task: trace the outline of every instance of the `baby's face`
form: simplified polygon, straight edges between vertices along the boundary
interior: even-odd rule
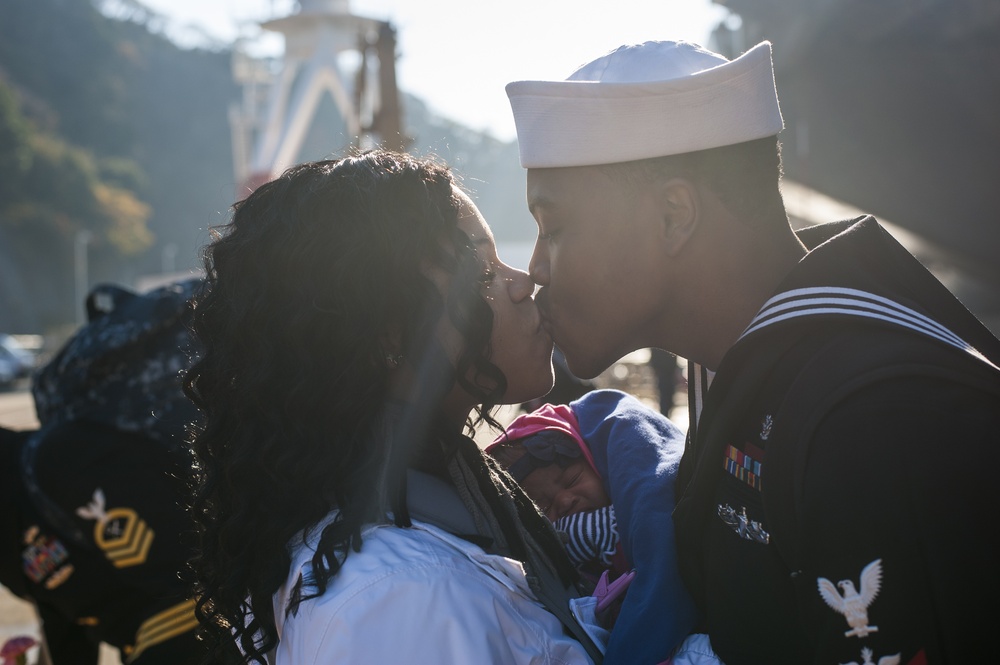
[[[580,512],[591,511],[610,505],[610,500],[605,491],[601,479],[585,460],[581,458],[564,468],[555,463],[533,471],[524,479],[522,486],[530,498],[535,502],[550,521]]]

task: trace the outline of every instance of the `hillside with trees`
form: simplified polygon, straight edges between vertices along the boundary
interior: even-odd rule
[[[79,312],[75,260],[85,248],[88,287],[105,280],[131,286],[143,275],[193,269],[200,265],[199,253],[214,226],[226,223],[229,206],[239,196],[234,178],[227,109],[242,93],[231,77],[231,54],[228,48],[180,49],[157,30],[159,18],[134,1],[118,3],[114,18],[104,14],[87,0],[6,0],[0,25],[0,332],[43,333],[73,325]],[[516,147],[432,114],[420,100],[403,94],[405,130],[414,140],[411,151],[436,154],[455,166],[501,239],[531,238],[533,226],[523,203],[524,174],[518,165]],[[327,156],[340,147],[330,146]]]

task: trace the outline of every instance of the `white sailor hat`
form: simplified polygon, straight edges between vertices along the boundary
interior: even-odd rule
[[[564,81],[514,81],[505,86],[514,115],[521,165],[526,168],[564,167],[615,163],[678,154],[729,145],[778,134],[784,128],[775,87],[770,42],[762,42],[732,61],[692,43],[681,41],[649,41],[636,45],[625,45],[579,68]]]

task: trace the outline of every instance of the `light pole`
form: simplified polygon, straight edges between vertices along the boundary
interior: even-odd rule
[[[92,232],[85,230],[78,230],[75,235],[74,243],[75,293],[75,310],[78,325],[83,326],[86,322],[86,313],[85,300],[87,292],[88,270],[88,246],[92,238]]]

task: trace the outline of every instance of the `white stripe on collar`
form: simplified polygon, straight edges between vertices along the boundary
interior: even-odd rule
[[[739,339],[775,323],[799,317],[826,314],[835,314],[870,318],[895,324],[918,332],[973,355],[995,367],[988,359],[957,335],[938,322],[918,312],[889,299],[861,290],[836,287],[814,287],[787,291],[768,300],[741,335]]]
[[[698,423],[699,423],[706,395],[715,376],[715,372],[707,369],[694,361],[688,360],[689,423],[688,431],[692,438],[696,436]]]

